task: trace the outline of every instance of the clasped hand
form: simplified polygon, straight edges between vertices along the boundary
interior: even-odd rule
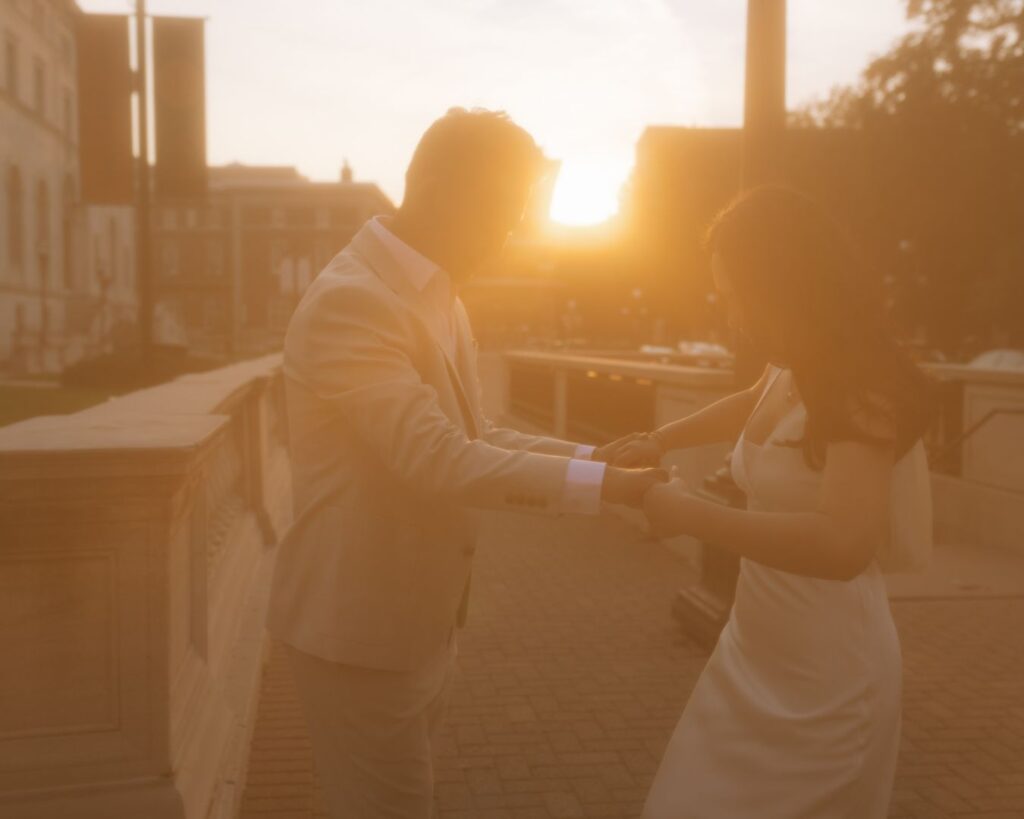
[[[643,507],[645,495],[652,486],[669,482],[669,474],[666,470],[659,468],[628,469],[609,465],[606,469],[602,486],[601,497],[606,502],[626,505],[638,508]]]
[[[608,462],[608,471],[627,476],[624,482],[631,487],[625,491],[630,499],[613,501],[643,508],[654,534],[660,537],[669,537],[679,534],[679,510],[690,496],[689,488],[679,476],[675,467],[670,473],[659,467],[665,453],[661,442],[657,436],[649,433],[632,433],[596,449],[592,456],[594,460]],[[612,483],[617,481],[613,476]]]
[[[632,433],[596,449],[592,456],[594,460],[606,461],[610,466],[626,468],[653,467],[659,466],[661,459],[665,454],[661,443],[656,436],[650,433]]]

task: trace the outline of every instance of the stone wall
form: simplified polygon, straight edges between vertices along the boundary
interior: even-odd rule
[[[264,644],[263,622],[275,541],[291,516],[282,382],[277,355],[181,379],[116,399],[74,415],[37,418],[0,429],[0,815],[7,817],[230,817],[241,793],[243,769]]]

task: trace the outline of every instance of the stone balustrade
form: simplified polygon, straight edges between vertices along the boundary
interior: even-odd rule
[[[931,373],[939,382],[946,397],[943,408],[941,442],[935,442],[932,485],[937,536],[950,541],[972,543],[1024,555],[1024,373],[973,368],[959,365],[941,364],[928,367]]]
[[[214,817],[234,815],[241,788],[264,643],[263,622],[274,544],[291,516],[282,380],[276,355],[148,388],[72,415],[37,418],[0,429],[0,815],[8,819],[55,817]]]

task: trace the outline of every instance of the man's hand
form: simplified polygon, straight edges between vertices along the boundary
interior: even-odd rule
[[[655,467],[659,466],[664,453],[662,446],[657,437],[648,433],[632,433],[597,449],[592,455],[592,459],[606,462],[610,465],[625,468]]]
[[[610,466],[606,468],[601,490],[601,499],[606,502],[626,505],[638,508],[642,507],[644,497],[648,490],[656,484],[667,482],[669,477],[666,470],[653,468],[641,469],[623,469],[618,467]]]

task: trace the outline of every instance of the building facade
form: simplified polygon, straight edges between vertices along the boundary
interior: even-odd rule
[[[79,11],[71,0],[4,0],[0,5],[0,186],[0,372],[12,374],[59,370],[79,358],[109,348],[118,325],[133,321],[135,306],[134,261],[132,247],[133,211],[131,207],[85,206],[80,199],[75,23]]]
[[[154,269],[156,282],[155,337],[159,342],[186,344],[194,350],[215,354],[257,352],[279,346],[293,309],[312,279],[372,215],[392,213],[394,206],[375,184],[353,182],[350,171],[343,171],[341,182],[310,182],[291,167],[259,167],[236,165],[208,168],[209,190],[205,201],[160,202],[154,209]]]

